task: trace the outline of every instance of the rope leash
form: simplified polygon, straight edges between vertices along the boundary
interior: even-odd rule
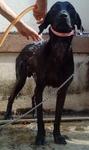
[[[30,113],[34,110],[36,109],[46,101],[47,100],[42,100],[42,102],[41,102],[30,110],[28,111],[27,112],[16,119],[11,120],[9,121],[5,124],[0,126],[0,130],[15,122],[17,122],[22,118],[29,114]],[[63,85],[62,83],[59,88],[58,89],[58,90],[62,90],[60,89],[62,88],[73,78],[74,74],[73,74],[68,78],[67,79],[64,83],[63,81]]]
[[[33,10],[34,6],[34,5],[31,6],[25,9],[16,17],[14,21],[12,21],[12,22],[7,28],[3,34],[2,38],[1,36],[0,39],[0,48],[4,42],[10,31],[17,22],[27,13],[32,10]]]

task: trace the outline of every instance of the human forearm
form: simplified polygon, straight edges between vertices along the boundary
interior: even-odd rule
[[[12,22],[17,16],[17,14],[12,10],[11,9],[4,1],[5,0],[1,1],[3,0],[0,0],[0,14],[5,17],[8,21]],[[23,22],[22,21],[18,21],[16,25],[14,26],[16,26],[19,31],[20,29],[20,28],[23,24]]]
[[[16,26],[17,30],[24,36],[25,36],[28,40],[30,35],[31,36],[33,40],[40,40],[41,38],[36,31],[27,25],[22,21],[21,20],[17,22],[15,26]],[[12,22],[17,16],[17,14],[12,10],[10,9],[12,8],[8,7],[4,1],[5,0],[0,0],[0,14],[4,16],[8,21]]]
[[[39,10],[44,10],[44,8],[47,9],[47,0],[37,0],[37,3]]]
[[[11,22],[15,19],[17,15],[8,7],[4,1],[0,0],[0,14],[2,15],[6,18]]]

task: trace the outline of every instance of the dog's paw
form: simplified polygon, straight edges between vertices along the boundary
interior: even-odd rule
[[[11,115],[5,114],[4,117],[5,120],[8,120],[13,119],[13,116],[10,114]]]
[[[37,135],[35,143],[37,145],[44,145],[45,143],[45,136],[41,135]]]
[[[57,144],[63,144],[63,145],[67,144],[67,143],[64,136],[62,136],[59,134],[55,134],[54,137],[54,142]]]

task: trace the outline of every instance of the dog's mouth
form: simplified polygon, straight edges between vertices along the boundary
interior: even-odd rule
[[[74,30],[72,30],[69,32],[57,32],[56,29],[55,31],[51,25],[50,29],[54,35],[58,36],[59,37],[69,37],[74,35]]]

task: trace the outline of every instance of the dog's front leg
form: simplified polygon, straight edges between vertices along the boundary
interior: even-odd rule
[[[35,144],[38,145],[44,145],[45,141],[45,132],[43,119],[43,115],[42,104],[37,108],[37,120],[38,130]],[[37,105],[42,102],[42,95],[44,87],[39,84],[37,86],[36,84],[35,93],[35,97],[36,105]]]
[[[58,144],[66,144],[65,138],[61,135],[60,130],[61,117],[64,104],[65,100],[66,93],[67,89],[67,87],[64,87],[60,90],[58,90],[57,96],[56,109],[55,114],[54,129],[53,134],[54,138],[54,142]]]

